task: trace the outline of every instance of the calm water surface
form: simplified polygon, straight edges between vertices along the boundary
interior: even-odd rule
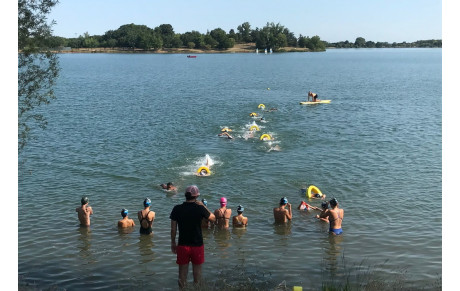
[[[394,280],[396,274],[404,274],[409,287],[423,288],[439,279],[442,271],[441,160],[442,49],[361,49],[357,50],[331,50],[324,53],[246,54],[206,54],[190,60],[184,55],[70,54],[60,56],[62,71],[56,90],[58,98],[43,109],[49,123],[46,131],[36,131],[35,140],[28,145],[19,164],[18,271],[20,276],[44,286],[55,285],[69,290],[88,289],[137,289],[141,287],[168,290],[176,290],[177,266],[170,250],[170,210],[184,200],[183,191],[190,184],[198,185],[211,210],[218,208],[219,197],[224,196],[235,213],[238,204],[243,204],[250,226],[245,230],[222,232],[204,231],[206,262],[203,267],[204,279],[210,281],[244,271],[258,282],[271,282],[273,287],[285,280],[288,286],[301,285],[306,290],[317,290],[328,277],[343,278],[359,264],[372,267],[384,280]],[[283,195],[296,207],[304,197],[299,190],[313,183],[330,197],[335,196],[345,212],[343,237],[330,237],[327,224],[314,220],[315,212],[307,213],[294,210],[292,222],[285,227],[274,226],[272,209]],[[140,236],[136,214],[146,196],[152,198],[152,210],[156,212],[153,237]],[[75,211],[82,195],[87,195],[94,210],[90,229],[79,228]],[[119,232],[116,226],[122,208],[127,208],[137,224],[133,231]],[[318,93],[320,98],[333,100],[330,104],[301,106],[309,89]],[[194,173],[208,155],[213,163],[211,177],[196,177]],[[216,137],[224,125],[233,128],[233,141]],[[172,180],[179,189],[177,194],[164,192],[158,185]],[[245,139],[245,130],[255,122],[261,128],[254,139]],[[273,135],[275,140],[270,143],[257,139],[263,132]],[[268,122],[262,123],[248,116],[252,111],[261,114]],[[267,113],[257,108],[260,103],[279,110]],[[277,144],[282,151],[268,151]],[[319,200],[310,202],[319,207]]]

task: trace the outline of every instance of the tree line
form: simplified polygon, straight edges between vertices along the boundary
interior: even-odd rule
[[[90,35],[86,32],[78,37],[72,38],[66,38],[57,36],[53,36],[50,40],[50,46],[54,48],[62,47],[83,48],[125,48],[149,50],[155,50],[173,48],[178,48],[201,49],[207,50],[212,49],[221,49],[223,50],[234,47],[235,43],[254,43],[257,48],[263,49],[267,48],[277,51],[284,47],[292,47],[307,48],[313,51],[324,51],[326,47],[325,42],[321,40],[319,36],[308,37],[300,35],[298,38],[287,28],[280,24],[268,23],[262,28],[258,28],[252,29],[249,22],[245,22],[238,26],[236,30],[232,29],[228,32],[220,28],[216,28],[204,34],[194,30],[183,33],[175,33],[171,24],[162,24],[154,28],[151,28],[145,25],[127,24],[121,26],[115,30],[110,30],[101,35]]]
[[[344,41],[333,43],[326,43],[326,47],[345,48],[414,48],[418,47],[431,48],[442,48],[442,40],[417,40],[419,41],[409,43],[405,42],[398,43],[394,42],[393,43],[383,42],[379,42],[367,41],[362,37],[358,37],[354,42]]]

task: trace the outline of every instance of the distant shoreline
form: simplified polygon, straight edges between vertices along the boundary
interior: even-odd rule
[[[256,46],[252,43],[248,44],[237,44],[233,47],[228,49],[201,49],[179,48],[165,48],[157,50],[146,50],[135,48],[74,48],[57,50],[53,50],[53,52],[58,53],[142,53],[151,54],[149,53],[158,54],[204,54],[227,53],[256,53]],[[284,47],[275,52],[310,52],[309,48],[288,47]],[[264,54],[264,50],[259,49],[259,53]]]

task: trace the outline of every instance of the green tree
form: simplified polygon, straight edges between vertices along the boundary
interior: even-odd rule
[[[188,44],[187,45],[190,49],[189,44],[190,43],[194,43],[194,47],[199,48],[205,47],[204,46],[204,38],[202,34],[200,32],[196,31],[190,31],[192,32],[187,32],[181,35],[181,39],[184,44]]]
[[[155,28],[154,31],[157,34],[162,38],[163,47],[170,48],[172,47],[172,42],[174,38],[175,34],[172,25],[168,24],[161,24],[161,25]]]
[[[249,23],[250,22],[244,22],[244,23],[238,26],[237,29],[239,33],[241,40],[247,43],[248,42],[252,42],[253,40],[252,36],[251,35],[251,27]]]
[[[359,37],[357,38],[356,39],[354,45],[359,48],[366,47],[366,41],[363,37]]]
[[[217,40],[216,40],[211,36],[209,32],[204,36],[204,44],[205,44],[207,49],[210,49],[215,47],[219,44]]]
[[[179,48],[183,46],[183,43],[180,37],[180,34],[175,34],[171,42],[171,47],[175,48]]]
[[[227,49],[233,46],[234,44],[234,39],[233,42],[229,40],[229,38],[224,30],[220,28],[216,28],[210,32],[210,36],[218,42],[216,43],[218,43],[216,47],[220,49]]]
[[[53,88],[59,73],[59,64],[57,55],[51,52],[49,48],[52,35],[51,28],[55,21],[48,23],[47,17],[51,10],[58,2],[57,0],[18,0],[18,48],[20,51],[18,54],[18,150],[20,153],[27,143],[31,136],[31,130],[35,125],[41,128],[46,128],[47,121],[41,113],[37,112],[37,107],[45,104],[49,104],[51,100],[56,98]]]

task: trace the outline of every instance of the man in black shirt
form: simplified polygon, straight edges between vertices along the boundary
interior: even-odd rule
[[[174,207],[170,215],[171,223],[171,249],[173,253],[177,254],[177,258],[176,262],[179,266],[179,276],[178,283],[180,288],[184,288],[187,280],[189,262],[192,261],[193,271],[194,283],[198,284],[201,278],[202,263],[204,263],[204,249],[201,224],[203,218],[209,219],[211,222],[215,222],[215,216],[206,207],[202,202],[197,200],[200,194],[197,186],[191,185],[186,188],[185,193],[186,201]],[[179,236],[178,245],[176,245],[176,239],[177,227],[179,231]]]

